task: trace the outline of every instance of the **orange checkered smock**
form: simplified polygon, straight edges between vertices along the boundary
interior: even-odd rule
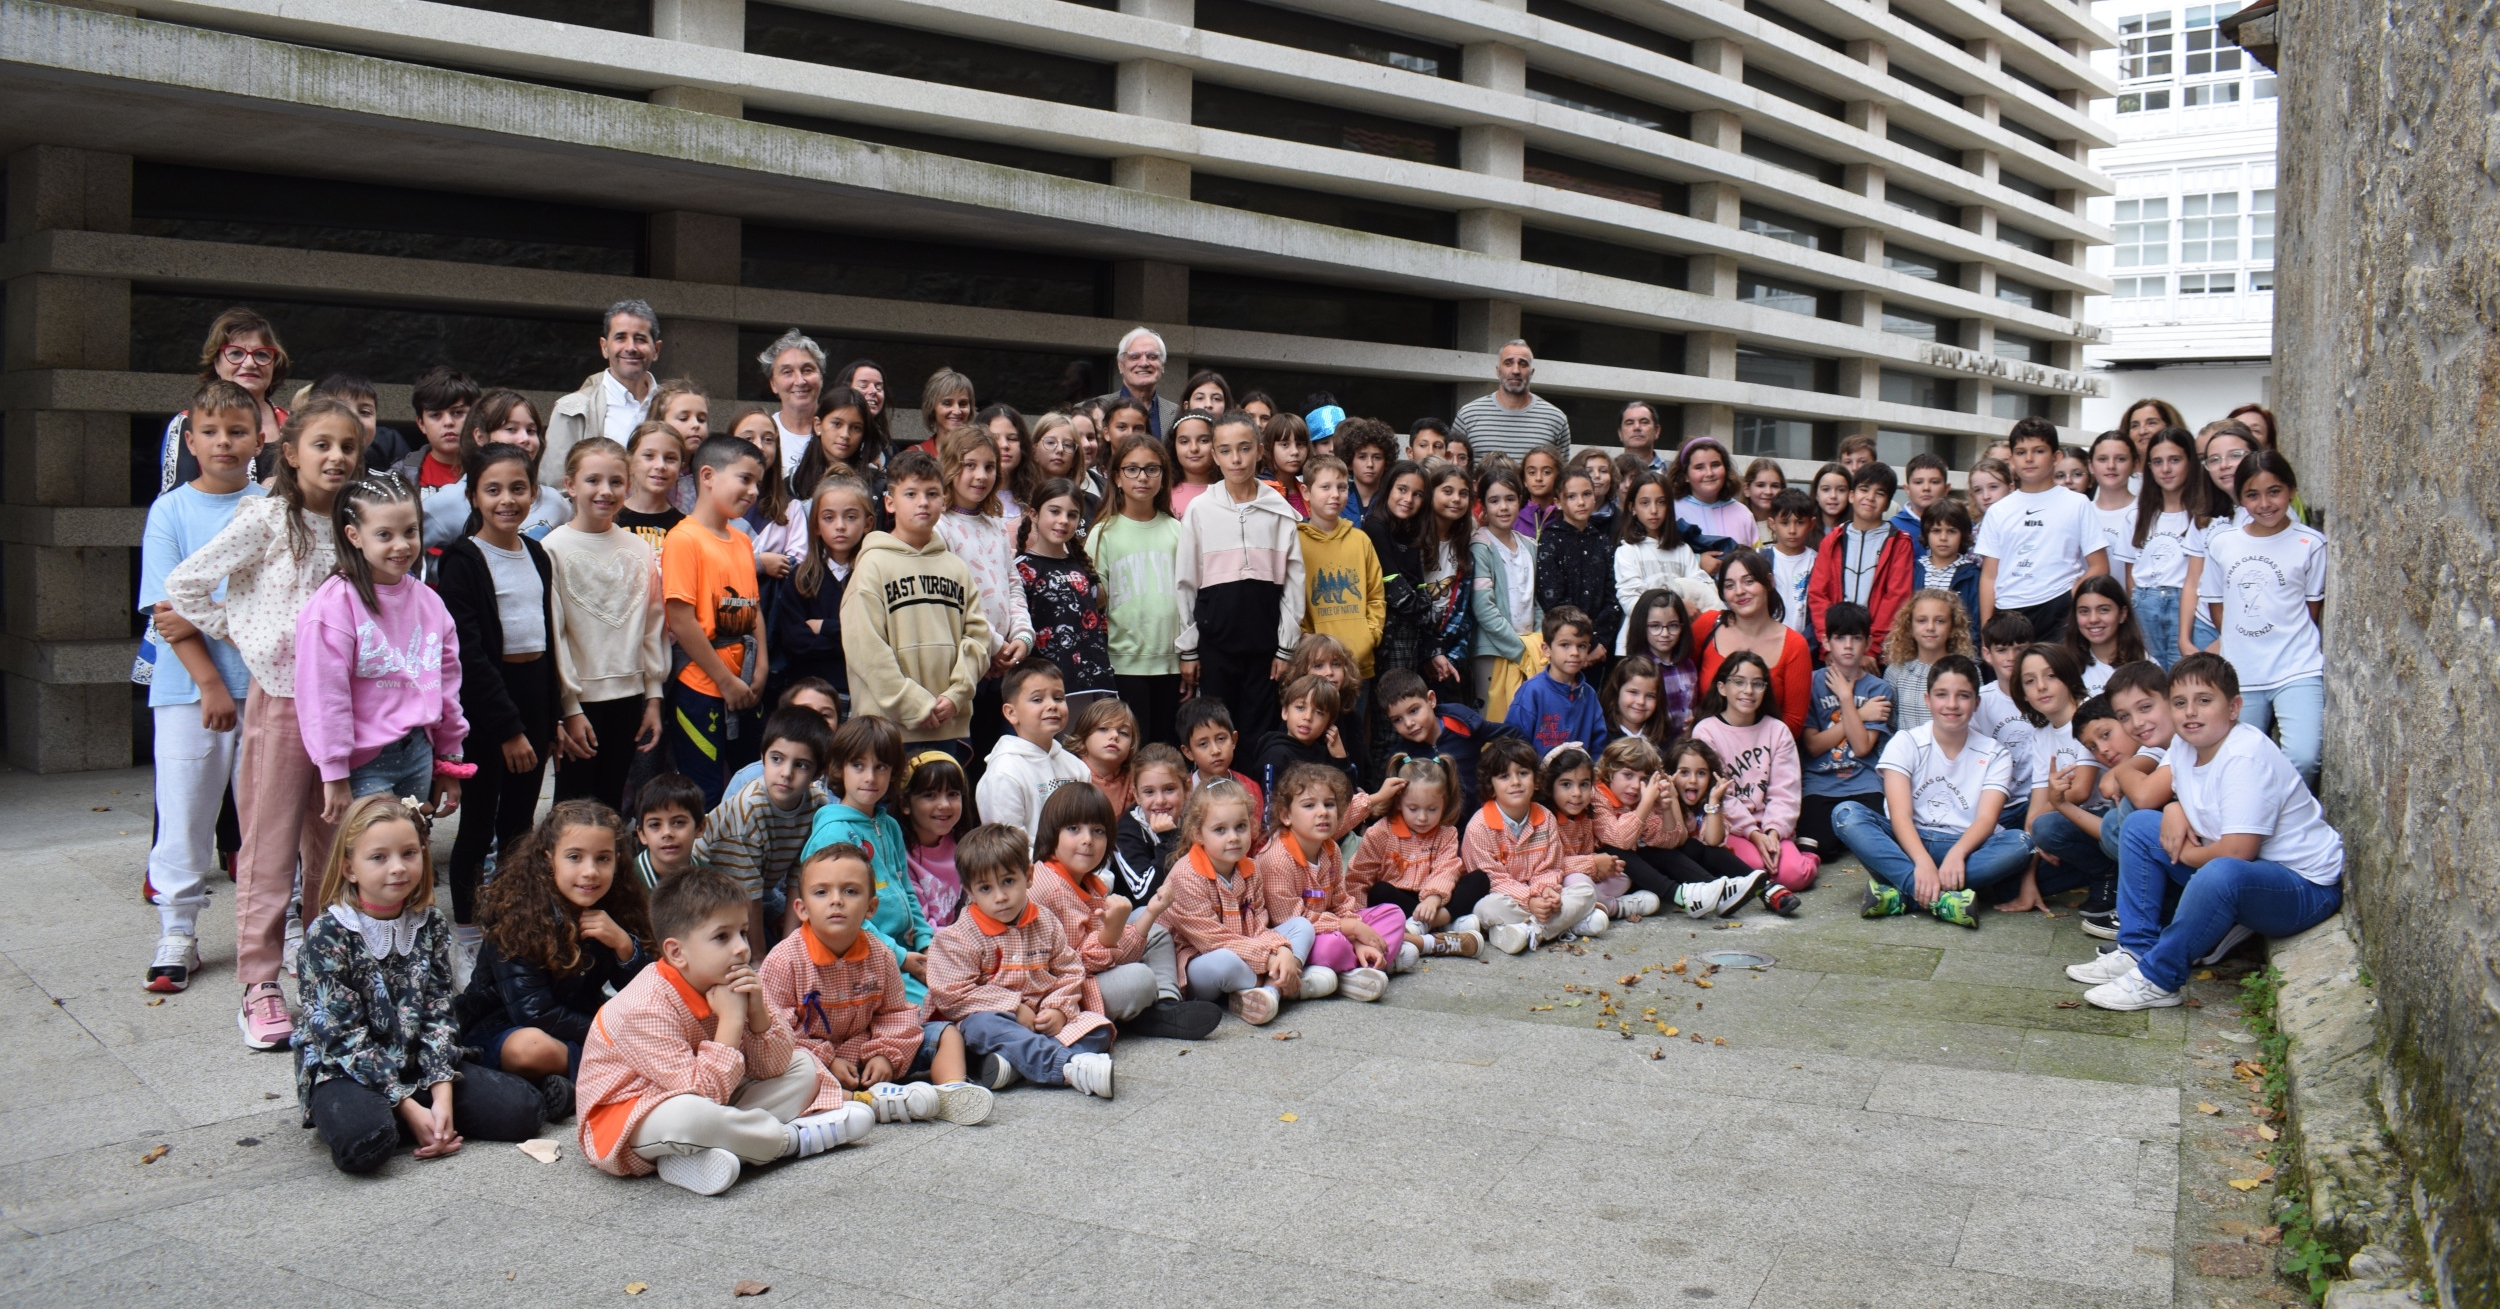
[[[1422,837],[1414,834],[1402,815],[1396,815],[1370,829],[1361,841],[1347,874],[1347,896],[1359,905],[1367,902],[1370,885],[1380,881],[1422,897],[1435,896],[1447,902],[1461,873],[1458,831],[1444,823]]]
[[[1043,861],[1034,871],[1031,903],[1056,920],[1062,932],[1075,949],[1086,975],[1081,990],[1083,1007],[1091,1013],[1106,1013],[1095,974],[1143,959],[1150,931],[1140,913],[1133,911],[1119,941],[1105,943],[1100,934],[1108,888],[1099,870],[1079,880],[1056,859]]]
[[[911,1068],[923,1040],[920,1006],[908,1000],[902,974],[890,948],[875,943],[863,929],[847,952],[837,955],[804,926],[775,945],[758,972],[767,1002],[792,1030],[797,1044],[827,1066],[842,1058],[864,1066],[869,1060],[883,1056],[899,1074]]]
[[[1341,852],[1333,841],[1320,843],[1317,862],[1307,859],[1294,832],[1281,832],[1254,861],[1254,868],[1271,924],[1299,916],[1310,920],[1316,933],[1325,934],[1340,931],[1340,918],[1358,921],[1365,904],[1348,896],[1348,880],[1344,875]]]
[[[938,932],[926,956],[928,992],[923,1012],[931,1019],[959,1020],[971,1014],[993,1012],[1011,1014],[1021,1005],[1037,1011],[1056,1008],[1068,1018],[1056,1039],[1068,1046],[1092,1030],[1110,1025],[1103,1015],[1084,1011],[1081,993],[1087,974],[1056,919],[1029,901],[1024,913],[1012,923],[1001,923],[970,904],[955,922]]]
[[[1246,859],[1239,861],[1229,878],[1219,876],[1203,847],[1193,845],[1182,865],[1176,865],[1169,880],[1173,888],[1172,905],[1163,918],[1174,936],[1178,969],[1185,978],[1190,962],[1199,955],[1227,949],[1236,954],[1257,974],[1264,977],[1275,949],[1290,947],[1285,938],[1269,928],[1271,921],[1255,863]]]
[[[713,1012],[708,1000],[665,961],[650,965],[601,1007],[585,1043],[576,1088],[579,1148],[598,1168],[620,1177],[652,1174],[656,1167],[629,1147],[642,1121],[664,1101],[681,1094],[699,1094],[719,1105],[729,1103],[743,1081],[781,1076],[795,1059],[815,1060],[797,1048],[789,1025],[775,1012],[770,1028],[760,1034],[748,1029],[737,1048],[715,1042]],[[834,1078],[818,1065],[818,1092],[806,1112],[821,1112],[842,1103],[845,1094]]]
[[[1664,820],[1670,806],[1664,798],[1654,806],[1647,820],[1636,820],[1637,795],[1628,804],[1606,784],[1600,783],[1596,789],[1596,801],[1592,811],[1597,815],[1596,834],[1598,844],[1617,849],[1636,850],[1644,847],[1673,848],[1682,844],[1681,834],[1670,837]]]
[[[1488,801],[1480,812],[1479,821],[1470,826],[1463,842],[1465,862],[1488,875],[1491,891],[1524,903],[1532,891],[1549,887],[1559,889],[1565,873],[1561,865],[1557,823],[1552,812],[1540,805],[1531,805],[1526,832],[1514,839],[1497,804]]]

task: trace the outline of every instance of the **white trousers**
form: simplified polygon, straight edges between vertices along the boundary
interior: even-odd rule
[[[240,726],[220,733],[204,728],[198,702],[154,707],[155,805],[158,831],[148,859],[147,874],[160,915],[160,933],[196,935],[196,919],[208,898],[207,879],[217,868],[215,833],[219,813],[233,779],[241,733]]]
[[[1480,921],[1488,925],[1532,923],[1540,943],[1558,938],[1571,930],[1586,916],[1596,899],[1596,886],[1585,875],[1573,874],[1565,877],[1560,894],[1560,907],[1552,918],[1538,922],[1520,903],[1509,896],[1497,893],[1485,896],[1477,904],[1475,912]]]
[[[636,1153],[649,1161],[671,1155],[691,1155],[713,1148],[726,1148],[748,1164],[764,1164],[782,1157],[791,1147],[785,1124],[803,1115],[817,1094],[818,1066],[811,1055],[795,1051],[790,1068],[779,1077],[747,1081],[740,1086],[731,1104],[724,1105],[693,1093],[671,1096],[642,1121],[631,1144]]]

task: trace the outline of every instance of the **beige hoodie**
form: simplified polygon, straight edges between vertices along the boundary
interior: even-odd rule
[[[909,743],[967,738],[975,684],[990,661],[990,632],[970,569],[934,533],[927,545],[916,550],[889,532],[874,532],[863,542],[842,604],[841,626],[854,712],[881,715],[896,723]],[[954,705],[954,715],[940,728],[922,726],[939,694]]]

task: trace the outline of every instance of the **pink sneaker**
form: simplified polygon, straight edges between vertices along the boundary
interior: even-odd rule
[[[286,1007],[283,991],[276,982],[263,982],[247,988],[245,998],[237,1020],[247,1046],[256,1050],[280,1049],[289,1046],[294,1029]]]

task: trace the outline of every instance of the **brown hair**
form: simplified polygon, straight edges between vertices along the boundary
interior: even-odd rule
[[[1125,491],[1119,470],[1130,454],[1142,448],[1156,455],[1162,471],[1153,500],[1156,514],[1169,517],[1172,513],[1172,488],[1179,475],[1176,461],[1167,443],[1148,432],[1136,432],[1112,442],[1108,465],[1109,485],[1095,519],[1097,526],[1121,515],[1125,500]]]
[[[605,913],[647,950],[653,949],[651,911],[638,878],[630,874],[623,821],[613,810],[595,800],[577,799],[556,802],[503,862],[497,875],[480,893],[478,916],[485,935],[506,959],[529,963],[561,978],[583,969],[579,909],[554,884],[553,853],[567,829],[593,826],[607,831],[615,843],[617,863],[609,889],[592,908]]]
[[[1029,851],[1032,841],[1021,827],[1000,823],[983,823],[961,838],[957,844],[955,862],[960,881],[968,889],[978,877],[999,875],[1007,872],[1028,873],[1031,867]]]
[[[299,467],[285,459],[282,452],[272,478],[271,493],[282,499],[289,508],[287,533],[291,555],[299,560],[314,547],[310,530],[302,523],[306,504]],[[343,419],[355,433],[353,447],[361,452],[364,440],[362,419],[349,404],[333,397],[315,397],[289,415],[278,441],[282,448],[293,448],[304,436],[313,422],[325,418]]]
[[[237,306],[222,311],[210,324],[200,353],[199,380],[203,383],[222,380],[214,369],[222,352],[237,336],[251,334],[259,335],[273,355],[267,392],[271,404],[288,376],[292,361],[271,323],[253,309]]]
[[[947,435],[939,446],[940,480],[950,512],[954,509],[954,483],[964,462],[977,449],[989,450],[995,464],[1001,457],[996,442],[984,427],[976,423],[969,423]],[[1003,516],[1003,506],[999,492],[1003,477],[998,477],[975,511],[982,516],[996,518]]]
[[[657,943],[683,938],[715,914],[734,908],[743,918],[751,901],[743,888],[730,876],[703,865],[697,865],[664,880],[651,896],[649,906],[649,933]]]
[[[821,772],[829,789],[837,798],[842,798],[841,770],[851,762],[864,757],[872,757],[888,765],[891,773],[887,795],[892,796],[905,781],[902,733],[893,721],[874,714],[857,714],[836,729]]]
[[[516,408],[527,407],[539,433],[538,450],[529,453],[529,475],[533,484],[540,480],[539,464],[545,449],[545,425],[535,406],[519,391],[503,388],[487,390],[470,408],[463,422],[459,438],[459,449],[464,460],[494,432],[502,427]]]

